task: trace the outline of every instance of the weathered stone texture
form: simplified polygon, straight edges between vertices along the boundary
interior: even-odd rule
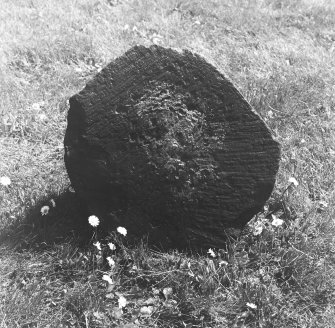
[[[279,146],[262,120],[232,84],[222,74],[200,57],[188,51],[182,53],[156,46],[148,48],[136,46],[104,68],[80,93],[71,98],[65,142],[65,164],[75,191],[87,204],[90,210],[112,225],[123,225],[132,233],[149,233],[170,240],[173,246],[186,246],[219,247],[224,243],[226,229],[232,227],[242,228],[262,207],[273,189],[280,156]]]

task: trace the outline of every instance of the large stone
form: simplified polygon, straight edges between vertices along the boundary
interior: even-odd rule
[[[82,91],[70,98],[70,105],[65,141],[65,163],[72,184],[79,197],[85,201],[91,214],[99,215],[103,222],[111,227],[122,225],[132,234],[154,234],[164,243],[169,240],[172,246],[219,247],[224,244],[229,228],[242,228],[262,207],[272,192],[279,163],[280,152],[278,143],[273,139],[267,126],[233,85],[215,68],[199,56],[188,51],[180,52],[156,46],[149,47],[136,46],[104,68]]]

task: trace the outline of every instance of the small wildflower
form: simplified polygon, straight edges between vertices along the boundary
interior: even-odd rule
[[[110,276],[107,275],[103,275],[102,279],[107,282],[108,282],[108,284],[112,285],[114,283],[112,279],[111,280]]]
[[[99,241],[96,242],[92,244],[99,250],[100,252],[101,250],[101,245]]]
[[[140,308],[140,314],[143,315],[148,316],[146,315],[151,315],[153,311],[153,306],[144,306]]]
[[[88,219],[89,224],[93,227],[97,227],[98,226],[100,222],[97,216],[93,215],[91,215]]]
[[[52,206],[53,207],[55,208],[56,207],[56,203],[54,199],[52,199],[51,198],[50,203]]]
[[[171,287],[167,287],[165,288],[164,288],[162,292],[166,299],[168,299],[168,298],[173,292],[173,291]]]
[[[246,303],[246,306],[250,308],[255,310],[256,308],[257,310],[257,305],[256,305],[253,303]]]
[[[215,258],[216,256],[215,252],[210,248],[207,252],[211,257]]]
[[[271,110],[267,112],[267,116],[270,118],[273,118],[274,115],[272,110]]]
[[[289,183],[292,184],[297,187],[299,184],[297,180],[293,177],[290,177],[288,180]]]
[[[47,116],[45,113],[42,113],[38,115],[39,120],[44,122],[45,121],[46,121],[48,117]]]
[[[126,306],[127,302],[126,298],[124,296],[120,296],[118,300],[118,304],[120,309],[124,308]]]
[[[228,266],[228,262],[223,260],[219,262],[219,267],[226,266]]]
[[[8,186],[12,183],[11,182],[10,178],[6,176],[2,176],[1,178],[0,176],[0,184],[2,184],[4,186]]]
[[[112,251],[116,250],[116,248],[115,243],[114,245],[111,241],[108,245],[111,251],[112,249]]]
[[[106,318],[105,314],[101,312],[95,311],[94,313],[93,311],[93,315],[97,320],[101,320],[100,321],[105,319]],[[89,314],[88,312],[88,315],[84,315],[87,317]]]
[[[319,205],[323,208],[327,208],[328,207],[328,203],[325,201],[319,201]]]
[[[256,222],[255,227],[254,225],[253,235],[256,236],[261,234],[263,230],[263,224],[260,222]]]
[[[127,234],[127,232],[126,228],[122,227],[118,227],[117,230],[117,232],[123,235],[124,236],[128,235]]]
[[[40,211],[43,216],[48,214],[50,209],[49,206],[43,206]]]
[[[283,220],[278,218],[274,215],[272,213],[272,216],[273,220],[271,224],[276,227],[281,226],[284,222]]]
[[[38,111],[42,108],[41,107],[40,103],[36,103],[32,104],[31,108],[34,110]]]
[[[157,296],[158,295],[160,294],[160,289],[156,288],[152,288],[152,290],[153,294]]]
[[[107,257],[106,260],[107,260],[110,267],[113,268],[115,266],[115,262],[111,257]]]

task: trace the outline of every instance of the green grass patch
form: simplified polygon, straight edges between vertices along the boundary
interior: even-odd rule
[[[334,327],[335,245],[334,235],[335,163],[335,58],[334,53],[335,7],[333,1],[295,0],[252,0],[202,1],[124,0],[34,1],[5,0],[0,7],[1,46],[0,51],[0,176],[10,177],[11,185],[0,185],[0,327],[285,327]],[[135,44],[150,45],[154,43],[167,47],[184,48],[199,53],[229,77],[265,121],[282,147],[282,158],[276,187],[266,207],[226,249],[213,250],[214,254],[190,254],[171,250],[166,252],[148,247],[145,241],[135,243],[116,232],[106,235],[89,225],[84,214],[84,207],[68,189],[70,185],[63,162],[63,141],[69,97],[77,92],[107,63]],[[294,177],[300,185],[289,184],[289,177]],[[48,214],[42,215],[42,206],[49,206]],[[101,252],[92,243],[97,241],[101,243]],[[115,251],[108,248],[111,241],[116,245]],[[115,264],[109,265],[107,258],[111,258]]]

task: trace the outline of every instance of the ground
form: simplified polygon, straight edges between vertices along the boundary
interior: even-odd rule
[[[4,0],[0,8],[1,45],[0,50],[0,177],[9,177],[11,184],[0,184],[0,287],[0,327],[286,327],[335,327],[335,274],[334,204],[335,192],[335,124],[335,5],[334,1],[288,0],[165,1],[161,0],[72,1]],[[188,49],[201,55],[231,80],[266,122],[281,146],[282,156],[275,189],[263,212],[258,214],[239,237],[221,250],[215,249],[207,254],[188,254],[175,251],[164,252],[147,248],[146,243],[130,246],[126,237],[116,232],[102,238],[100,230],[89,225],[71,188],[63,163],[63,141],[69,97],[79,91],[101,68],[135,44],[150,45],[154,43],[167,47]],[[101,242],[101,252],[92,242]],[[109,248],[110,241],[117,246],[114,251]]]

